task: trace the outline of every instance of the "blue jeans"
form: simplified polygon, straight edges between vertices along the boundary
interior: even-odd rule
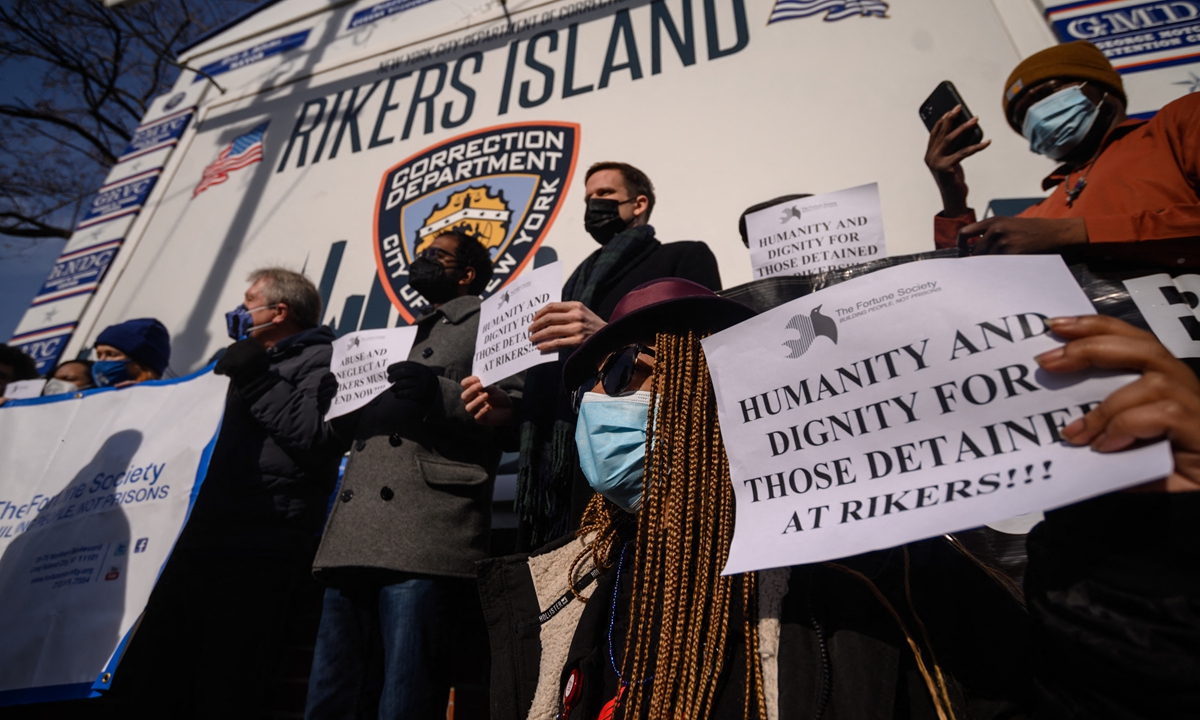
[[[310,679],[305,720],[335,719],[380,720],[445,720],[451,674],[453,608],[461,605],[454,596],[474,590],[469,582],[447,578],[408,576],[395,584],[367,586],[351,589],[326,589]]]

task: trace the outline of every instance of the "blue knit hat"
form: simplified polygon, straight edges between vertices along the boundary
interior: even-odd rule
[[[106,344],[116,348],[124,353],[131,359],[161,375],[168,366],[170,355],[170,341],[168,331],[162,323],[152,318],[140,318],[110,326],[100,333],[96,340],[96,344]]]

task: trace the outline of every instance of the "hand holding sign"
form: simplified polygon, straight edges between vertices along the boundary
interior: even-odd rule
[[[1139,441],[1168,437],[1171,442],[1175,466],[1174,472],[1167,479],[1146,484],[1138,489],[1175,492],[1200,490],[1200,382],[1187,366],[1178,360],[1152,335],[1111,317],[1050,318],[1047,323],[1055,334],[1073,340],[1066,345],[1038,356],[1037,360],[1043,369],[1053,372],[1077,372],[1089,368],[1126,369],[1142,371],[1142,378],[1117,390],[1084,416],[1063,428],[1060,434],[1073,445],[1088,445],[1100,452],[1122,451]]]
[[[338,391],[326,416],[327,421],[349,413],[362,407],[393,384],[394,380],[389,377],[389,366],[406,361],[416,338],[417,328],[413,326],[366,330],[345,335],[334,341],[331,369],[338,381]]]
[[[511,398],[505,392],[495,385],[485,387],[477,376],[470,376],[462,381],[463,391],[462,396],[467,412],[471,414],[479,424],[491,426],[502,426],[511,422],[513,415],[513,406]]]
[[[1032,357],[1053,364],[1059,341],[1050,335],[1047,317],[1089,314],[1093,308],[1058,257],[1020,256],[927,261],[894,267],[837,285],[777,308],[702,341],[712,375],[737,503],[736,529],[725,573],[827,560],[891,546],[1079,500],[1169,475],[1172,464],[1164,442],[1109,455],[1063,443],[1067,428],[1112,399],[1134,376],[1096,373],[1059,375],[1042,371]],[[1101,361],[1098,354],[1090,363],[1101,368],[1128,367],[1117,355]],[[1074,358],[1099,340],[1091,339],[1063,355]],[[1079,359],[1052,369],[1075,370],[1090,366]]]
[[[596,332],[605,325],[604,321],[582,303],[577,301],[549,303],[537,312],[529,328],[530,339],[542,353],[557,350],[573,350],[579,347]]]

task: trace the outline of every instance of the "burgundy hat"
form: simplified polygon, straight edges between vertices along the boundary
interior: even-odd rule
[[[703,286],[682,278],[664,278],[642,284],[624,296],[617,304],[608,323],[585,342],[567,361],[564,371],[564,385],[572,391],[594,374],[598,365],[608,354],[625,345],[653,335],[660,331],[685,331],[689,329],[722,330],[752,317],[756,314],[754,310],[736,301],[721,297]]]

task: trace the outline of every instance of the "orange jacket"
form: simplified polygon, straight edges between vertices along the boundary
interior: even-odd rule
[[[1150,120],[1127,120],[1108,135],[1094,164],[1068,174],[1061,166],[1043,180],[1043,190],[1054,189],[1046,199],[1022,212],[1019,217],[1058,219],[1083,217],[1088,232],[1090,256],[1103,260],[1128,259],[1144,264],[1175,268],[1200,265],[1200,93],[1194,93],[1168,103]],[[935,242],[938,248],[956,247],[958,230],[975,221],[974,210],[960,217],[935,216]],[[1086,176],[1086,187],[1069,206],[1066,191],[1075,186],[1081,176]]]

